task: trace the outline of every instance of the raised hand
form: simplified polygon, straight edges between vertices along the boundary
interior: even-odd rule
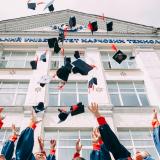
[[[41,152],[44,152],[44,140],[42,139],[43,138],[39,136],[38,139],[38,141]]]
[[[98,104],[94,102],[95,103],[91,103],[91,104],[92,105],[87,108],[89,109],[92,114],[93,112],[93,115],[97,118],[99,118],[101,116],[99,112],[98,105]]]
[[[82,144],[80,143],[80,139],[78,139],[76,143],[76,152],[79,153],[80,153],[80,152],[82,148]]]
[[[101,138],[101,136],[99,132],[98,128],[95,128],[92,133],[92,143],[98,143]]]
[[[52,139],[51,141],[50,139],[50,148],[54,150],[56,146],[56,140]]]

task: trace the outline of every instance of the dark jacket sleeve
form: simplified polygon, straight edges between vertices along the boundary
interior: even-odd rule
[[[11,160],[13,155],[14,149],[14,142],[10,140],[9,140],[7,141],[6,141],[2,149],[1,154],[5,156],[6,160]]]
[[[112,153],[113,157],[116,159],[122,158],[126,158],[131,156],[130,152],[121,144],[117,137],[106,122],[104,117],[101,117],[97,119],[98,122],[100,126],[99,125],[99,129],[101,136],[101,137],[104,143],[107,150]]]
[[[27,160],[31,158],[29,157],[31,157],[34,144],[34,129],[32,128],[28,128],[30,127],[27,128],[21,132],[21,134],[17,143],[16,149],[15,153],[16,151],[16,160]]]
[[[160,126],[159,126],[153,129],[153,137],[156,148],[160,156]]]

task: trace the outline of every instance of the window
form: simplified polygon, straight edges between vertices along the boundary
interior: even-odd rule
[[[149,106],[149,104],[145,87],[143,82],[134,81],[136,82],[113,82],[109,81],[111,82],[107,82],[108,90],[112,104],[115,106]]]
[[[18,82],[2,81],[0,81],[0,93],[1,101],[1,105],[5,106],[8,105],[10,106],[15,105],[24,105],[27,92],[28,86],[28,82],[22,82],[24,81]]]
[[[4,51],[0,56],[1,57],[0,62],[0,68],[31,68],[30,63],[30,61],[34,59],[35,55],[35,52],[18,51]]]
[[[62,106],[66,105],[70,106],[78,102],[82,102],[85,105],[89,104],[88,103],[88,91],[87,82],[67,82],[65,85],[63,90],[59,90],[56,88],[60,85],[59,84],[58,82],[53,82],[49,84],[49,106]]]
[[[120,129],[122,130],[118,130],[118,135],[121,142],[125,147],[127,147],[132,154],[132,155],[136,153],[136,151],[146,151],[150,153],[155,159],[159,159],[158,154],[154,145],[153,139],[152,136],[152,131],[149,129],[140,129],[142,130],[136,129],[124,129],[126,130]]]
[[[63,56],[59,54],[60,55],[55,54],[53,56],[52,54],[51,61],[51,69],[55,70],[59,68],[63,65],[64,65],[64,56]],[[71,58],[71,62],[74,62],[72,61],[76,60],[74,56],[74,51],[65,51],[64,55],[67,57],[70,57]],[[84,59],[84,52],[82,51],[80,51],[80,55],[81,59]]]
[[[77,139],[81,138],[81,142],[83,146],[81,153],[81,156],[85,158],[85,159],[89,159],[90,153],[92,149],[91,136],[91,134],[92,130],[90,129],[82,130],[75,129],[71,130],[61,130],[45,131],[45,148],[48,154],[50,149],[50,144],[49,144],[51,139],[56,139],[57,143],[56,144],[56,159],[65,160],[70,160],[72,159],[75,152],[75,146]]]
[[[112,58],[115,53],[113,52],[109,52],[109,53],[105,51],[101,51],[101,53],[102,61],[104,69],[136,69],[137,67],[136,68],[136,63],[134,59],[130,60],[129,57],[133,54],[129,53],[123,53],[127,55],[127,59],[125,60],[120,64],[118,63]]]

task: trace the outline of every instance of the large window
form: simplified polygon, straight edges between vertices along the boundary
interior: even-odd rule
[[[58,90],[57,87],[59,86],[59,82],[53,82],[49,84],[49,106],[59,106],[70,105],[68,106],[78,103],[76,102],[81,102],[86,105],[88,104],[88,93],[87,82],[67,82],[67,84],[65,85],[63,90]]]
[[[120,64],[118,63],[112,58],[115,53],[113,52],[101,51],[101,57],[104,69],[133,69],[137,68],[136,65],[136,63],[134,59],[130,60],[129,57],[133,54],[129,53],[123,53],[127,55],[127,59],[125,60]]]
[[[107,82],[108,90],[112,104],[115,106],[149,106],[149,104],[148,100],[147,95],[144,84],[143,82],[135,82],[137,81],[131,82],[120,82],[110,81],[112,82]]]
[[[70,160],[72,159],[75,152],[75,146],[77,139],[81,139],[81,142],[83,146],[81,153],[81,156],[85,158],[85,159],[89,159],[90,153],[92,149],[91,136],[91,129],[83,130],[74,129],[72,130],[61,130],[45,131],[45,148],[48,154],[49,152],[50,142],[48,142],[52,139],[56,139],[57,140],[56,151],[56,159],[63,160]]]
[[[19,82],[2,81],[0,81],[0,89],[1,105],[5,106],[8,105],[10,106],[15,105],[24,105],[27,92],[28,86],[28,82],[19,81]]]
[[[70,57],[71,58],[71,62],[74,62],[72,61],[76,60],[74,56],[74,51],[65,51],[64,55],[63,57],[61,54],[57,55],[57,54],[52,55],[51,60],[51,67],[50,68],[54,70],[54,69],[58,69],[59,68],[63,65],[64,65],[64,56],[66,56],[66,57]],[[84,59],[84,52],[82,51],[80,51],[80,55],[81,59]]]
[[[122,130],[124,129],[119,129],[118,131],[118,135],[121,142],[125,147],[127,147],[132,154],[132,155],[136,153],[136,151],[147,151],[157,160],[159,159],[158,154],[154,145],[153,139],[152,136],[152,131],[149,129],[128,129]]]
[[[35,55],[35,52],[19,51],[2,51],[4,52],[0,53],[0,68],[31,68],[30,63],[30,61],[34,59]]]

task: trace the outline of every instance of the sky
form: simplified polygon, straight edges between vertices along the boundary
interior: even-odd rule
[[[150,26],[159,27],[160,27],[160,0],[55,0],[54,3],[55,11],[63,10],[65,9],[69,9],[83,12],[92,14],[103,15],[103,14],[107,17],[113,18],[117,19],[136,23]],[[28,16],[30,15],[41,14],[49,12],[48,10],[43,11],[45,4],[41,5],[37,7],[36,11],[28,9],[27,8],[27,1],[29,0],[0,0],[1,1],[0,8],[0,21],[10,19]],[[50,0],[30,0],[38,2],[43,1],[46,3]]]

